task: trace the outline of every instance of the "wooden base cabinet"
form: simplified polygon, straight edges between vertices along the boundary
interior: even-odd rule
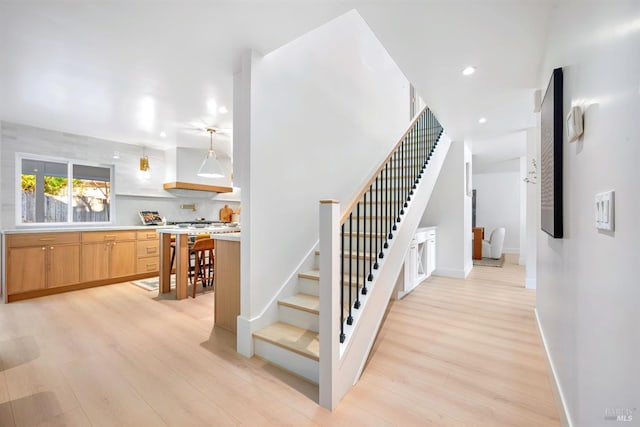
[[[5,281],[6,287],[5,302],[15,301],[63,292],[158,275],[159,268],[158,255],[158,236],[155,230],[118,230],[112,231],[58,232],[32,233],[5,233]]]
[[[46,286],[46,247],[38,247],[14,248],[9,247],[7,251],[6,267],[7,269],[7,277],[6,281],[7,287],[7,294],[11,295],[14,294],[33,290],[44,289]]]
[[[6,289],[7,295],[13,295],[31,291],[35,291],[80,283],[80,233],[34,233],[32,234],[24,234],[8,235],[6,241],[7,250],[6,255]]]
[[[158,275],[160,266],[159,261],[159,236],[157,232],[153,231],[138,231],[137,234],[136,261],[136,272],[140,274],[154,273]]]
[[[88,282],[130,276],[136,274],[136,235],[135,231],[117,231],[101,232],[82,232],[82,282]]]
[[[47,288],[71,285],[80,282],[80,251],[81,247],[79,243],[65,245],[51,246],[48,253],[49,263]]]
[[[84,243],[82,246],[82,281],[87,282],[107,279],[109,278],[110,256],[110,245],[105,243]]]

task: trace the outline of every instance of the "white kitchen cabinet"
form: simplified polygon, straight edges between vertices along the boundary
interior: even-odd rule
[[[403,288],[398,291],[398,298],[401,298],[412,290],[430,276],[436,268],[436,227],[426,227],[417,229],[405,259]]]

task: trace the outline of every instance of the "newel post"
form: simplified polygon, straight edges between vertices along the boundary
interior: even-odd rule
[[[319,263],[320,277],[319,286],[320,306],[319,329],[320,339],[319,372],[319,401],[320,405],[330,410],[334,409],[338,403],[337,382],[337,374],[339,358],[340,339],[340,280],[339,231],[340,203],[335,200],[321,200],[319,214]]]

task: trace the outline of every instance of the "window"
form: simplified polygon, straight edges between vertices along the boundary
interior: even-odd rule
[[[17,198],[17,217],[19,224],[66,223],[107,223],[111,222],[112,167],[89,165],[76,162],[22,156],[18,155],[16,164],[19,165],[20,185]]]

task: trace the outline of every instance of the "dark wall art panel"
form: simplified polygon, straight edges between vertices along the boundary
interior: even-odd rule
[[[563,73],[561,67],[554,70],[541,105],[541,175],[540,179],[541,191],[541,229],[554,238],[563,238],[563,211],[562,207],[563,195],[562,168],[563,161],[562,150],[563,128]]]

